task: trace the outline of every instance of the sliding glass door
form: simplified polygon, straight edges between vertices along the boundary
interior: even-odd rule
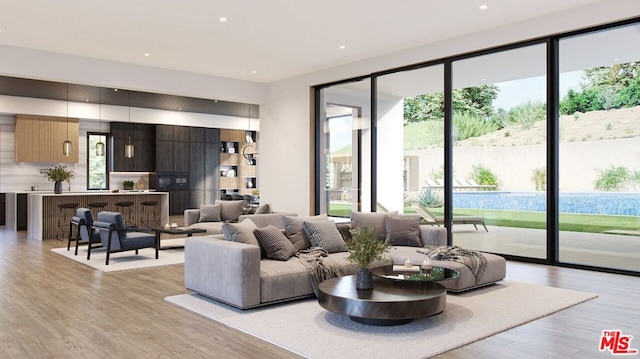
[[[318,207],[321,213],[326,213],[331,216],[342,217],[349,217],[351,211],[368,211],[371,205],[371,131],[370,90],[369,81],[362,81],[328,87],[320,91],[320,105],[322,116],[320,124],[322,133],[317,138],[321,149],[319,178],[324,181],[324,191],[318,199]]]
[[[560,86],[561,90],[560,115],[559,172],[560,176],[559,217],[560,232],[559,238],[561,262],[640,271],[640,158],[640,45],[640,25],[631,25],[563,39],[559,42],[560,64]]]

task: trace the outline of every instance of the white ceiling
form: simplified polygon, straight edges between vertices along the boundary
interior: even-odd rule
[[[259,82],[271,82],[368,58],[586,5],[604,0],[350,0],[226,0],[109,0],[30,0],[26,1],[0,0],[0,44],[48,51]],[[219,22],[220,17],[227,17],[227,22]],[[489,6],[486,10],[479,9],[482,4]]]

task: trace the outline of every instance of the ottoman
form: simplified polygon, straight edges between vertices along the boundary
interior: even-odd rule
[[[506,262],[504,258],[497,255],[486,253],[482,253],[487,260],[487,266],[483,275],[477,280],[470,269],[461,263],[450,261],[440,261],[432,260],[432,265],[457,270],[460,274],[458,278],[439,282],[452,292],[460,292],[492,284],[504,279],[506,275]],[[414,264],[420,264],[428,257],[416,250],[421,248],[413,247],[399,246],[395,246],[390,250],[389,254],[393,259],[393,263],[397,265],[402,265],[407,259],[411,260]]]

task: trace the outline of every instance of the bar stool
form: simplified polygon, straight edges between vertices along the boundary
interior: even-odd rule
[[[70,219],[76,214],[76,210],[79,206],[79,203],[75,202],[59,203],[58,206],[59,210],[58,219],[58,231],[56,239],[61,240],[68,238],[70,234],[65,232],[69,230]]]
[[[123,218],[127,218],[125,223],[127,227],[136,227],[136,226],[133,221],[133,215],[132,211],[134,202],[132,201],[124,201],[120,202],[116,202],[115,205],[117,209],[117,213],[118,212],[122,213]],[[128,207],[128,212],[127,210]]]
[[[101,211],[102,210],[106,207],[108,203],[106,202],[93,202],[87,204],[87,208],[88,208],[91,210],[93,218],[97,218],[97,212]],[[96,211],[93,210],[96,209]]]
[[[140,222],[144,227],[151,228],[153,224],[160,228],[161,225],[158,218],[158,200],[151,200],[149,201],[145,201],[141,202],[141,207]]]

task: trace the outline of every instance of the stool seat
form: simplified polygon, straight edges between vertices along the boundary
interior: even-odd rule
[[[135,202],[131,201],[120,201],[122,202],[117,202],[114,204],[116,207],[118,212],[122,213],[123,214],[123,218],[126,218],[126,223],[127,227],[136,227],[136,224],[135,224],[133,219],[132,208]],[[127,207],[129,209],[127,215],[127,209],[126,211]]]
[[[106,202],[92,202],[87,204],[87,208],[102,208],[106,207],[108,203]]]
[[[141,202],[141,211],[140,220],[141,224],[147,227],[152,227],[152,223],[158,227],[161,226],[158,217],[158,212],[157,208],[159,203],[157,200],[149,200]]]
[[[67,202],[58,204],[59,211],[58,216],[58,229],[57,240],[64,240],[65,236],[69,241],[71,235],[69,224],[71,218],[76,214],[76,210],[79,206],[79,203],[75,202]]]

